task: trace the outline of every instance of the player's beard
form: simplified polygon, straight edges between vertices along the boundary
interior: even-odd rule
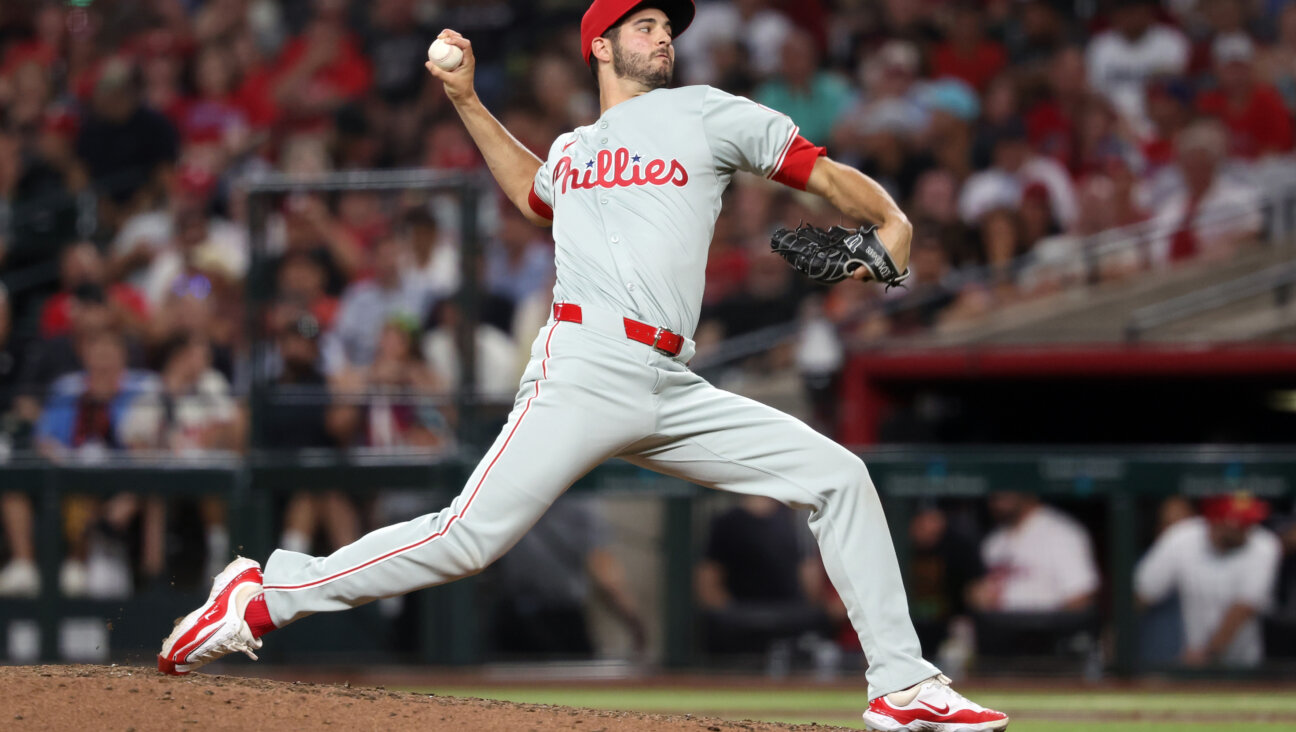
[[[625,51],[619,42],[612,43],[612,57],[613,71],[617,77],[635,81],[650,90],[665,87],[670,83],[673,71],[673,58],[667,57],[667,63],[663,65],[656,62],[656,52],[652,55],[646,55]]]

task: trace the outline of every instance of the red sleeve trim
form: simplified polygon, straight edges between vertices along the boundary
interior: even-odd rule
[[[531,209],[534,213],[547,220],[553,221],[553,209],[541,199],[537,194],[533,184],[530,190],[528,198],[528,202]]]
[[[816,146],[798,134],[794,134],[787,149],[783,155],[781,163],[769,177],[774,180],[785,185],[801,190],[805,190],[817,158],[826,155],[826,148]]]

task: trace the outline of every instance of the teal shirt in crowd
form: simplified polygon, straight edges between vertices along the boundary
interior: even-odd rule
[[[758,88],[753,98],[761,104],[788,115],[800,129],[800,135],[816,145],[827,145],[834,125],[839,116],[845,111],[853,98],[849,85],[839,76],[826,72],[819,72],[812,78],[808,94],[802,89],[793,90],[785,81],[776,79],[765,83]]]

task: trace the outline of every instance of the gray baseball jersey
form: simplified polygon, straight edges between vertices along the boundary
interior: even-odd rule
[[[597,122],[559,137],[535,178],[529,202],[533,210],[553,220],[557,262],[555,301],[580,317],[552,319],[537,335],[509,420],[458,496],[442,511],[374,532],[324,558],[277,550],[264,568],[265,599],[272,621],[279,627],[315,612],[339,610],[474,574],[504,554],[573,482],[605,460],[616,456],[645,468],[723,490],[767,496],[810,511],[809,524],[829,576],[842,599],[867,656],[870,698],[904,689],[938,673],[921,655],[880,500],[864,465],[855,455],[793,418],[763,404],[717,389],[688,369],[691,340],[674,356],[628,338],[626,317],[691,336],[698,320],[706,257],[723,190],[736,170],[748,170],[803,189],[821,149],[800,138],[789,118],[746,100],[704,86],[654,91],[609,108]]]
[[[704,284],[705,263],[723,192],[735,172],[742,169],[803,189],[821,149],[800,138],[791,118],[746,99],[704,85],[673,89],[659,89],[614,106],[596,122],[558,137],[535,177],[530,205],[536,213],[553,220],[557,276],[555,301],[593,305],[691,336],[697,325]]]

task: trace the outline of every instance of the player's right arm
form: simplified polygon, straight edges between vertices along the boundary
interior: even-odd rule
[[[444,84],[446,93],[483,156],[493,176],[509,199],[533,224],[547,227],[553,222],[536,211],[531,201],[533,181],[543,162],[518,141],[485,107],[476,94],[473,83],[475,60],[470,42],[459,33],[446,29],[437,37],[463,50],[463,61],[454,71],[444,71],[429,61],[426,66],[430,73]]]

